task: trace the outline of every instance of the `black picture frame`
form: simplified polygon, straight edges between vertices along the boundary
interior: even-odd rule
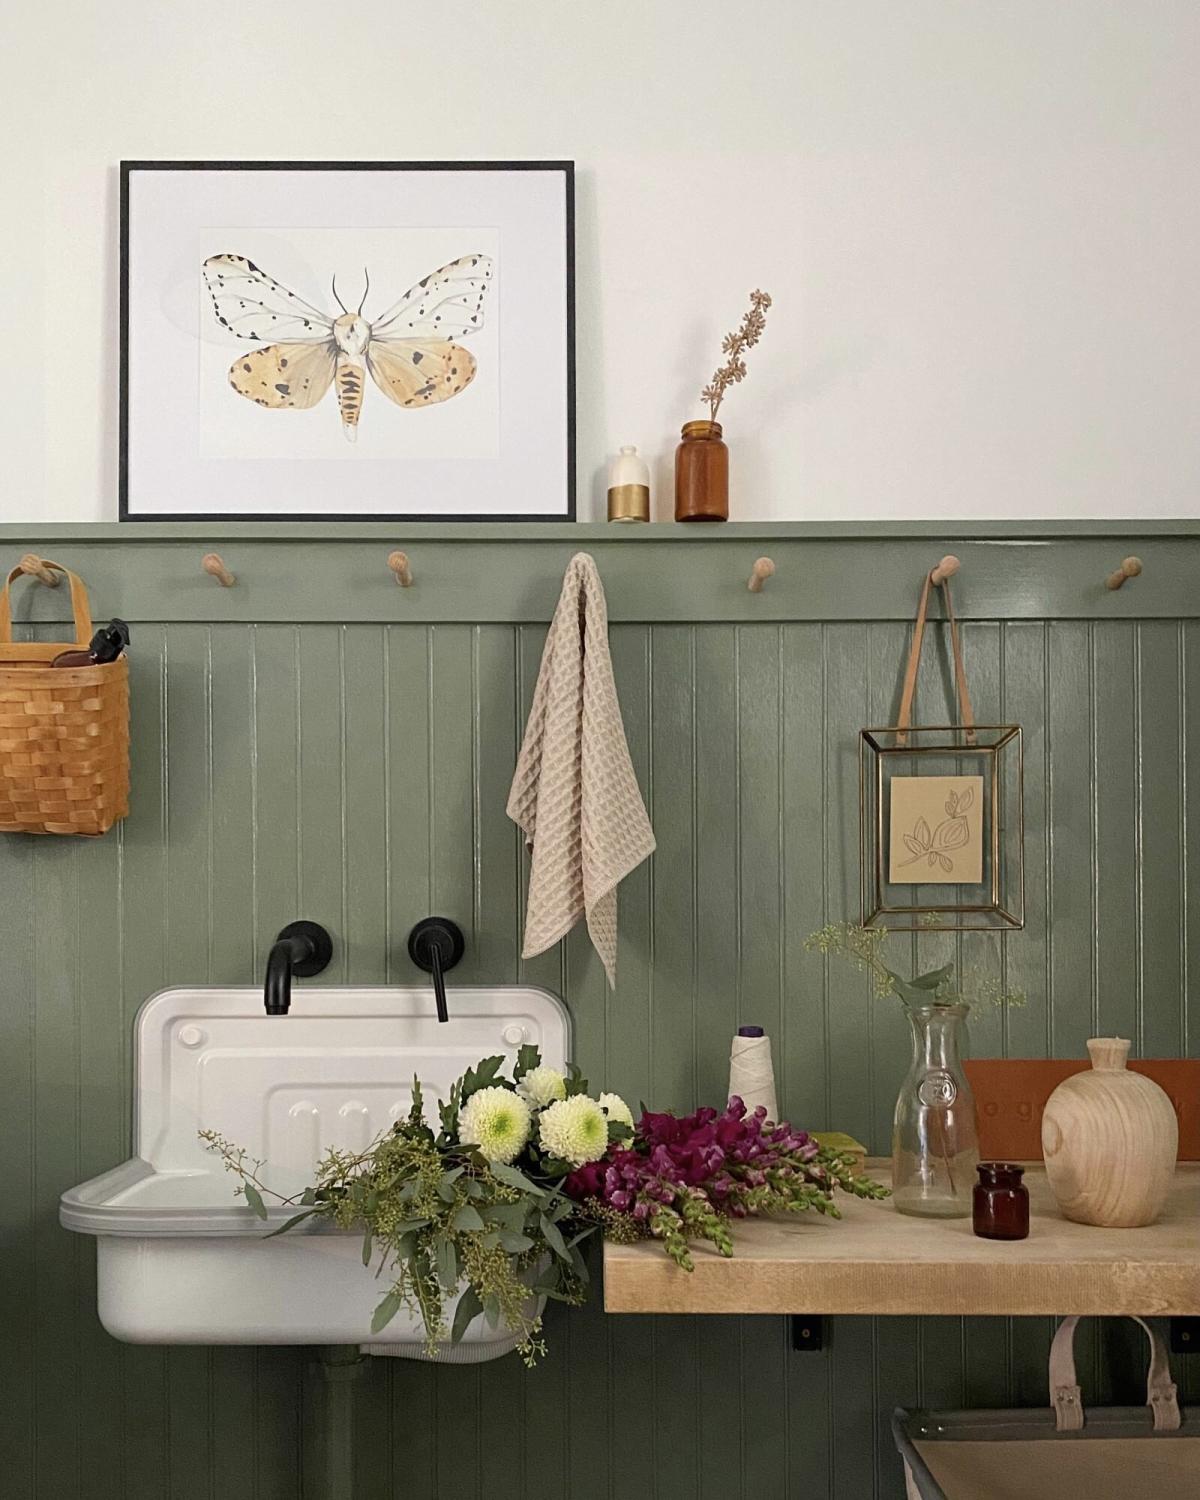
[[[121,522],[191,523],[209,521],[284,522],[292,521],[337,522],[444,522],[448,524],[489,521],[515,523],[573,522],[576,518],[575,216],[575,163],[571,160],[462,161],[275,161],[121,160],[120,167],[119,328],[119,518]],[[559,513],[432,513],[400,512],[395,514],[334,512],[297,514],[206,511],[182,513],[129,513],[129,369],[130,186],[132,174],[142,171],[276,171],[559,172],[563,173],[565,240],[566,473],[564,477],[565,508]]]

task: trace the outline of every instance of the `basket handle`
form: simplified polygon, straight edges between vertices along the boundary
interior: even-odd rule
[[[81,579],[72,571],[53,561],[42,559],[42,566],[62,573],[69,581],[76,644],[84,649],[90,644],[93,628],[86,588]],[[26,570],[19,564],[10,573],[0,592],[0,647],[12,644],[11,586]]]
[[[1056,1428],[1059,1432],[1081,1430],[1084,1425],[1084,1412],[1080,1388],[1077,1382],[1074,1355],[1074,1338],[1079,1316],[1064,1318],[1054,1335],[1049,1357],[1049,1377],[1051,1404],[1056,1414]],[[1147,1403],[1153,1414],[1153,1423],[1155,1431],[1174,1431],[1180,1429],[1181,1421],[1176,1386],[1172,1379],[1168,1356],[1160,1335],[1139,1317],[1135,1317],[1150,1342],[1151,1353],[1147,1381]]]
[[[966,733],[967,745],[975,745],[976,739],[974,715],[968,689],[957,623],[953,608],[949,579],[941,579],[935,586],[933,574],[936,569],[926,575],[920,598],[907,665],[904,677],[895,740],[897,747],[905,747],[910,723],[931,588],[937,586],[942,589],[950,632],[958,706]]]

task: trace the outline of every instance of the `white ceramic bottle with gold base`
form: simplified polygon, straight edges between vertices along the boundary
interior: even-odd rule
[[[637,452],[636,445],[623,446],[610,468],[608,493],[608,521],[613,522],[648,522],[650,518],[650,476],[648,464]]]
[[[1174,1109],[1166,1093],[1148,1077],[1125,1068],[1131,1042],[1118,1038],[1093,1038],[1087,1042],[1092,1068],[1063,1080],[1047,1101],[1042,1122],[1042,1143],[1048,1179],[1064,1216],[1074,1221],[1109,1227],[1136,1227],[1151,1223],[1161,1211],[1174,1173],[1178,1141],[1178,1125]]]

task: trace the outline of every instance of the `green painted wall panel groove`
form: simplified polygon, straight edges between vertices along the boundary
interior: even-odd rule
[[[614,619],[611,647],[631,753],[657,830],[658,853],[622,885],[619,987],[611,992],[582,929],[546,956],[521,959],[527,861],[503,807],[545,635],[536,613],[456,617],[424,608],[428,595],[397,601],[394,617],[342,620],[328,591],[293,618],[225,619],[219,591],[155,619],[139,606],[133,670],[134,814],[100,841],[0,839],[0,1096],[3,1100],[0,1444],[13,1500],[94,1500],[289,1500],[301,1494],[302,1349],[144,1349],[115,1343],[96,1321],[93,1246],[57,1227],[60,1190],[123,1159],[129,1147],[131,1025],[141,1000],[168,982],[256,982],[274,930],[302,914],[334,930],[336,980],[413,982],[403,940],[414,918],[439,908],[469,934],[465,979],[538,983],[564,994],[573,1014],[577,1057],[594,1082],[674,1108],[721,1096],[732,1029],[759,1020],[773,1033],[783,1108],[800,1123],[853,1130],[883,1152],[908,1047],[901,1015],[872,1001],[861,978],[803,950],[808,930],[856,910],[857,729],[892,717],[909,628],[904,615],[871,613],[861,587],[835,618],[756,616],[730,594],[705,619],[697,602],[734,540],[675,551],[670,591],[691,613]],[[569,1500],[901,1496],[886,1416],[896,1402],[1042,1403],[1049,1320],[838,1319],[825,1354],[793,1357],[780,1319],[607,1318],[597,1296],[586,1309],[550,1313],[551,1357],[532,1374],[513,1360],[471,1369],[379,1361],[358,1394],[355,1495]],[[1027,930],[895,940],[923,962],[949,956],[1029,990],[1027,1009],[974,1018],[976,1053],[1077,1055],[1093,1029],[1130,1029],[1145,1053],[1197,1055],[1200,1033],[1187,993],[1200,931],[1199,627],[1194,619],[1102,612],[972,618],[963,633],[978,714],[1021,721],[1025,732]],[[1094,1392],[1128,1385],[1133,1345],[1111,1333],[1088,1335],[1082,1367]],[[944,717],[945,656],[936,626],[921,684],[918,714]],[[647,584],[645,543],[605,554],[613,594]],[[510,588],[531,544],[514,541],[495,567]],[[468,545],[428,538],[433,573]],[[172,567],[180,544],[143,541],[144,558]],[[1053,598],[1053,584],[1026,562],[1029,597]],[[261,538],[262,558],[292,555]]]

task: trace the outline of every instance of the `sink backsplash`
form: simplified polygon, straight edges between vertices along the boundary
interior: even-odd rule
[[[178,1474],[242,1495],[244,1452],[255,1452],[256,1496],[295,1495],[301,1350],[120,1348],[91,1321],[92,1263],[54,1218],[59,1192],[129,1155],[133,1021],[144,998],[169,985],[253,986],[260,997],[266,944],[300,913],[334,933],[335,959],[314,985],[422,985],[403,943],[416,917],[443,912],[465,928],[468,949],[453,984],[540,985],[566,998],[581,1068],[628,1099],[672,1107],[721,1098],[732,1031],[752,1021],[772,1035],[781,1107],[798,1125],[845,1130],[883,1151],[908,1050],[898,1006],[874,1003],[860,977],[802,950],[807,932],[857,911],[857,731],[890,720],[920,571],[951,548],[964,560],[955,591],[978,717],[1024,726],[1027,924],[1022,934],[919,935],[913,961],[924,970],[953,958],[1029,993],[1027,1008],[971,1017],[973,1055],[1081,1055],[1087,1035],[1131,1035],[1141,1055],[1179,1055],[1200,1033],[1186,957],[1200,946],[1200,622],[1196,618],[1200,537],[965,535],[873,532],[812,540],[794,529],[669,542],[658,527],[622,543],[588,527],[555,539],[411,538],[241,542],[231,534],[141,539],[131,567],[128,534],[109,527],[93,539],[26,535],[9,547],[56,556],[89,579],[98,611],[132,621],[133,811],[121,830],[99,840],[0,838],[0,1055],[6,1275],[3,1352],[23,1373],[9,1383],[14,1489],[70,1492],[82,1467],[97,1474],[97,1496],[168,1495]],[[814,1496],[893,1494],[896,1465],[875,1407],[1043,1402],[1048,1328],[1040,1320],[844,1319],[825,1355],[792,1357],[773,1318],[606,1318],[595,1304],[561,1316],[542,1368],[426,1369],[388,1360],[359,1440],[366,1475],[401,1475],[413,1495],[472,1489],[481,1466],[527,1460],[544,1494],[594,1500],[669,1461],[676,1494],[741,1493],[743,1454],[754,1456],[756,1493],[785,1494],[785,1453]],[[520,960],[526,862],[504,803],[563,561],[580,544],[596,554],[612,606],[612,653],[625,727],[659,849],[621,885],[619,985],[612,994],[583,930],[534,962]],[[357,1076],[318,1095],[285,1077],[270,1120],[301,1156],[336,1129],[355,1139],[407,1099],[406,1076],[370,1088]],[[1138,590],[1104,591],[1103,574],[1132,551],[1147,562]],[[222,590],[199,572],[199,555],[217,545],[240,582]],[[409,547],[418,583],[398,590],[384,563],[391,545]],[[941,722],[943,684],[929,671],[916,717]],[[778,564],[768,589],[748,594],[745,575],[764,551]],[[754,1372],[744,1407],[726,1370]],[[88,1390],[87,1411],[62,1394]],[[62,604],[38,597],[42,619]]]

